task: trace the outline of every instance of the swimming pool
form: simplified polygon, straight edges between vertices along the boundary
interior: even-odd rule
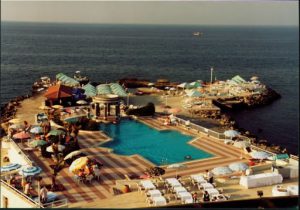
[[[129,155],[138,154],[142,156],[146,159],[157,165],[163,165],[187,161],[184,156],[190,156],[192,160],[208,158],[214,156],[187,143],[194,138],[192,136],[184,135],[177,131],[159,131],[135,120],[126,119],[117,124],[101,124],[99,128],[114,140],[101,145],[101,146],[111,148],[113,149],[114,153],[122,155]]]

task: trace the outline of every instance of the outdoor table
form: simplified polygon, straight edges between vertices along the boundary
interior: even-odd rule
[[[145,181],[141,181],[140,184],[146,189],[144,190],[149,190],[156,189],[156,188],[153,183],[149,180],[143,180]]]
[[[281,188],[281,187],[276,185],[276,187],[275,185],[272,189],[272,196],[288,196],[289,194],[288,190],[285,188]]]
[[[287,186],[287,189],[289,193],[289,195],[298,195],[299,193],[299,186],[297,185],[293,185],[291,186]]]
[[[210,196],[219,195],[219,191],[217,189],[213,188],[209,188],[209,189],[204,190],[207,191]]]
[[[148,195],[153,198],[154,197],[158,197],[162,196],[161,192],[158,190],[150,190],[147,192],[147,196]]]
[[[283,179],[282,175],[274,173],[261,173],[263,174],[259,174],[247,176],[241,176],[240,181],[240,185],[241,185],[247,188],[251,188],[263,186],[268,186],[276,184],[282,183]]]
[[[159,197],[153,197],[152,199],[154,207],[155,206],[167,205],[165,204],[167,203],[165,197],[161,196]]]
[[[187,189],[183,187],[174,187],[174,191],[176,194],[180,192],[187,192]]]
[[[203,188],[203,190],[211,189],[215,187],[210,183],[202,183],[198,185],[199,190],[201,188]]]

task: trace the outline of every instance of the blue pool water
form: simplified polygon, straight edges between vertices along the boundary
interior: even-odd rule
[[[101,124],[100,129],[113,138],[113,141],[106,143],[100,146],[112,148],[116,154],[127,155],[139,154],[156,165],[160,165],[176,163],[186,161],[184,157],[188,155],[192,157],[192,160],[212,157],[213,155],[189,145],[188,142],[194,138],[191,136],[184,135],[177,131],[159,131],[137,121],[127,119],[122,121],[118,124]]]

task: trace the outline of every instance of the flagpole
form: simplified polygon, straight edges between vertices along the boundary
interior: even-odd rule
[[[211,69],[211,78],[210,91],[211,92],[212,83],[213,79],[213,67],[211,67],[210,71]]]

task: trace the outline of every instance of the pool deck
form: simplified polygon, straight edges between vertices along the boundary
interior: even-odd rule
[[[60,171],[57,177],[57,183],[65,185],[66,190],[59,193],[61,197],[68,198],[70,207],[76,207],[84,202],[89,203],[93,206],[97,206],[96,202],[100,199],[111,199],[113,196],[112,189],[115,185],[117,180],[125,180],[125,174],[139,176],[148,168],[155,165],[138,155],[126,156],[118,155],[111,152],[106,148],[99,147],[100,144],[111,139],[103,133],[99,131],[94,132],[90,131],[80,131],[78,137],[80,146],[84,152],[104,164],[102,171],[101,177],[99,181],[94,181],[90,184],[77,183],[73,178],[73,174],[68,171],[68,167],[66,167]],[[188,167],[178,171],[178,175],[185,176],[202,172],[205,172],[206,169],[210,170],[218,166],[227,165],[230,163],[240,161],[241,150],[237,149],[232,146],[226,145],[222,142],[207,136],[201,135],[193,130],[189,130],[181,126],[161,126],[161,122],[156,117],[154,118],[143,117],[138,119],[150,125],[159,127],[163,129],[174,129],[196,137],[190,143],[198,148],[214,155],[214,157],[205,159],[191,161],[184,164]],[[44,158],[40,156],[40,152],[36,150],[27,154],[34,160],[34,162],[43,169],[43,182],[48,184],[52,182],[50,178],[53,170],[49,166],[54,164],[53,160],[48,158]],[[164,178],[171,177],[175,177],[176,171],[173,169],[166,169],[166,174],[163,175]],[[98,206],[102,206],[99,202]],[[245,158],[243,161],[247,161]]]
[[[146,207],[145,196],[135,192],[114,196],[112,189],[119,180],[126,180],[125,175],[134,175],[139,176],[148,168],[155,165],[138,155],[128,156],[117,155],[111,152],[106,148],[99,147],[100,144],[109,140],[110,138],[100,131],[94,132],[84,131],[80,131],[78,138],[80,146],[85,153],[92,156],[104,164],[101,176],[99,181],[95,180],[90,184],[78,183],[72,178],[73,174],[69,172],[68,167],[63,168],[59,173],[56,180],[58,184],[63,184],[66,190],[58,193],[61,198],[67,198],[69,202],[69,207],[83,207],[98,208],[105,207],[118,208]],[[195,136],[195,138],[189,143],[198,148],[214,155],[214,157],[200,160],[196,160],[184,163],[188,167],[177,172],[182,177],[203,172],[207,169],[209,170],[219,166],[224,166],[234,162],[248,161],[249,156],[243,154],[244,160],[239,159],[243,151],[230,145],[226,145],[221,141],[209,136],[199,133],[194,130],[188,129],[183,126],[167,126],[162,124],[158,117],[139,117],[138,120],[160,130],[172,129],[177,130],[185,134]],[[27,99],[22,102],[22,106],[18,109],[17,118],[34,123],[34,115],[39,112],[38,107],[42,104],[37,102],[42,102],[41,96],[34,99]],[[44,184],[50,184],[53,171],[49,166],[55,164],[51,158],[43,158],[38,150],[29,152],[25,152],[35,163],[43,169],[42,175]],[[257,188],[249,190],[244,189],[236,183],[224,182],[217,183],[225,189],[225,193],[232,194],[231,199],[239,199],[255,197]],[[166,173],[162,178],[175,177],[176,171],[173,169],[166,169]],[[272,186],[261,188],[270,194],[270,190]],[[298,184],[297,180],[290,180],[288,183]],[[26,143],[19,143],[19,147],[26,147]]]

